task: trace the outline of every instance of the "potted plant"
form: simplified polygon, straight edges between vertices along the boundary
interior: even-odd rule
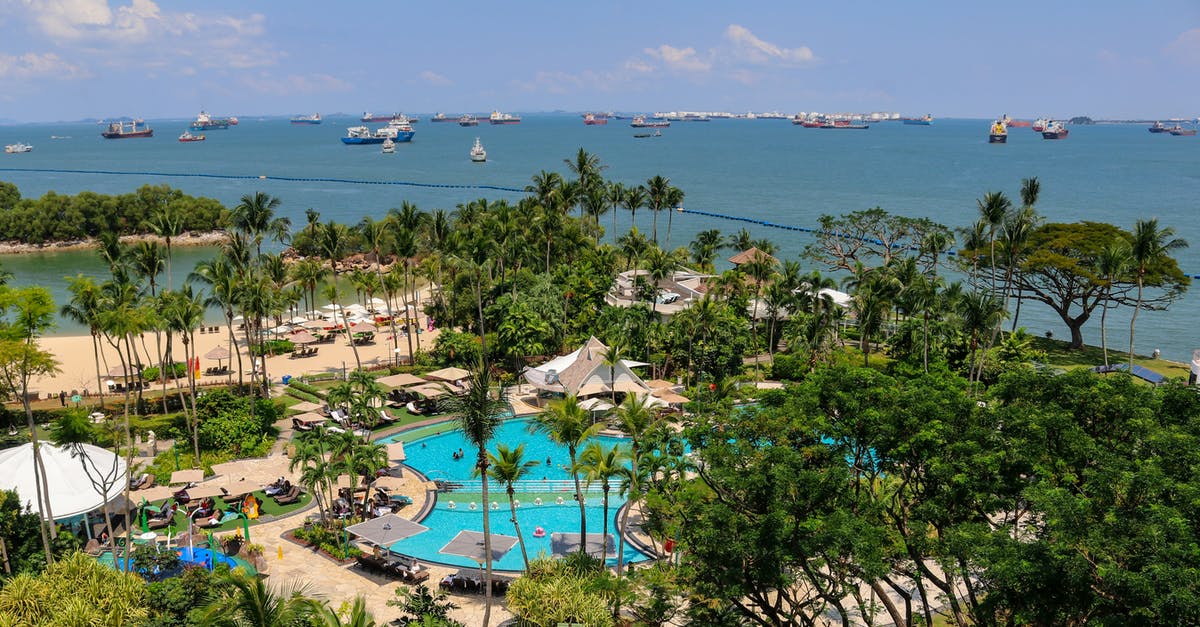
[[[255,568],[258,572],[265,572],[268,563],[264,557],[265,550],[262,544],[254,543],[247,543],[242,548],[243,554],[246,558]]]
[[[229,556],[233,556],[239,553],[244,543],[244,539],[242,536],[240,530],[231,535],[225,537],[220,540],[224,553]]]

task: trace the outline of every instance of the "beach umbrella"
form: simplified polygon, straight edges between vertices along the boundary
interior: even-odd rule
[[[206,359],[222,361],[231,358],[231,352],[222,345],[219,345],[208,352],[203,356]]]
[[[313,321],[308,321],[300,325],[302,327],[308,329],[319,330],[324,329],[332,325],[330,322],[325,320],[311,320]]]
[[[367,542],[380,547],[389,549],[392,544],[427,531],[427,527],[393,514],[387,514],[379,517],[346,527],[345,531]]]
[[[369,300],[372,306],[377,309],[386,308],[388,304],[384,300],[377,297],[373,297]]]
[[[361,321],[351,325],[351,331],[355,333],[362,332],[377,332],[377,327],[373,324],[366,321]]]
[[[301,316],[296,316],[287,321],[291,324],[303,324],[309,321],[307,317]]]
[[[384,386],[394,388],[399,388],[414,385],[419,385],[427,383],[426,379],[407,373],[386,376],[376,379],[377,383]]]
[[[324,306],[321,308],[330,311],[335,312],[339,311],[343,309],[339,304],[333,303]]]
[[[551,534],[551,552],[553,557],[564,557],[570,554],[579,552],[581,548],[581,533],[556,532]],[[614,548],[615,544],[612,534],[606,535],[588,533],[586,553],[594,557],[601,557],[601,552],[605,553],[604,557],[615,556]]]
[[[289,340],[297,344],[308,344],[316,342],[317,338],[307,331],[302,331],[292,335]]]
[[[484,551],[484,535],[481,531],[461,530],[454,538],[439,550],[440,554],[460,556],[474,561],[482,565],[487,555]],[[518,541],[517,537],[499,534],[491,534],[491,558],[493,562],[498,561],[514,547]]]

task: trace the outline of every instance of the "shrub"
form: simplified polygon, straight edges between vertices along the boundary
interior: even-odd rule
[[[331,555],[336,559],[341,560],[354,558],[363,554],[357,547],[350,545],[347,552],[346,541],[341,530],[328,528],[322,525],[314,525],[310,527],[296,529],[292,535],[298,539],[303,540]]]
[[[187,373],[187,366],[182,362],[176,362],[168,366],[166,376],[170,379],[183,378]],[[160,368],[156,366],[150,366],[143,369],[143,378],[147,381],[153,382],[159,380],[160,374]]]
[[[273,431],[273,423],[282,416],[282,405],[270,399],[252,399],[248,397],[236,397],[223,389],[201,395],[197,400],[197,410],[200,421],[199,434],[201,447],[206,450],[229,451],[241,456],[252,456],[261,454],[269,447]]]
[[[261,356],[264,352],[268,355],[275,355],[288,353],[294,350],[295,344],[288,340],[269,340],[260,345],[251,345],[250,350],[251,356]]]
[[[294,378],[289,381],[289,393],[293,390],[298,390],[302,392],[313,396],[322,397],[323,395],[323,391],[316,387],[303,382]]]
[[[583,574],[576,565],[552,559],[542,559],[531,563],[529,573],[513,582],[507,593],[506,605],[519,618],[534,624],[549,625],[564,623],[578,623],[593,626],[605,626],[614,624],[608,602],[603,595],[595,591],[592,575]]]

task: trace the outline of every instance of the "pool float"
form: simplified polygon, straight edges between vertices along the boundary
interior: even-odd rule
[[[534,501],[534,504],[539,506],[542,505],[542,500],[540,497],[536,497]]]
[[[513,502],[513,507],[518,508],[519,508],[521,504],[519,500],[520,499],[514,499]]]
[[[560,496],[556,498],[556,504],[561,505],[562,505],[564,501],[562,497]]]
[[[452,499],[450,502],[449,500],[448,505],[447,504],[448,509],[454,509],[456,508],[456,504]]]
[[[475,510],[477,508],[477,504],[475,502],[471,502],[469,505],[469,507],[471,510]]]
[[[545,537],[546,533],[543,527],[539,526],[535,528],[533,533],[533,537],[540,538]]]
[[[496,510],[500,507],[499,506],[498,502],[494,501],[491,504],[491,509]]]

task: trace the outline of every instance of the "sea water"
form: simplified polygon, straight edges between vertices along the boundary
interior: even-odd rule
[[[33,153],[0,156],[0,179],[16,183],[24,196],[39,196],[47,191],[125,193],[145,184],[169,184],[190,194],[214,197],[231,206],[244,194],[263,191],[283,199],[278,212],[302,227],[306,208],[318,209],[323,220],[357,223],[364,216],[380,217],[406,199],[424,210],[453,207],[476,198],[517,200],[522,194],[470,186],[524,187],[539,170],[570,174],[565,163],[581,147],[601,158],[606,178],[634,185],[660,173],[685,192],[684,208],[813,228],[822,214],[840,214],[877,206],[901,215],[928,217],[953,227],[965,227],[978,218],[976,200],[989,191],[1005,191],[1018,203],[1021,178],[1037,175],[1043,185],[1038,211],[1050,221],[1096,220],[1131,228],[1137,218],[1156,217],[1194,245],[1175,254],[1186,273],[1200,276],[1200,231],[1195,210],[1200,192],[1200,138],[1150,134],[1143,125],[1072,126],[1069,139],[1048,142],[1029,129],[1012,128],[1006,145],[987,144],[988,120],[939,119],[927,127],[882,122],[865,131],[805,129],[782,120],[715,120],[705,123],[674,123],[658,138],[635,138],[627,120],[613,120],[604,126],[585,126],[576,114],[525,115],[521,125],[463,128],[454,123],[419,122],[414,140],[386,156],[375,146],[344,146],[339,140],[347,127],[361,124],[354,116],[327,116],[320,126],[291,126],[285,118],[243,118],[239,127],[205,132],[205,142],[179,143],[176,139],[190,120],[150,120],[157,136],[150,139],[103,140],[100,125],[79,123],[0,126],[0,143],[26,142],[35,145]],[[1165,357],[1187,360],[1200,343],[1191,320],[1199,302],[1195,288],[1165,312],[1144,312],[1138,319],[1138,352],[1161,348]],[[60,303],[67,297],[61,277],[82,272],[99,276],[102,268],[91,251],[2,257],[0,263],[16,275],[14,283],[49,285]],[[715,228],[731,234],[747,224],[678,213],[672,218],[670,246],[684,246],[698,231]],[[1066,328],[1046,306],[1027,301],[1020,322],[1032,332],[1067,337]],[[751,235],[775,241],[781,258],[797,258],[812,236],[753,225]],[[1122,308],[1109,315],[1109,343],[1115,347],[1127,344],[1129,309]],[[406,182],[460,187],[433,187],[270,180],[258,176]],[[176,251],[176,284],[210,250]],[[146,173],[133,175],[14,171],[10,168],[97,170]],[[471,163],[468,154],[476,136],[489,152],[486,164]],[[1098,310],[1084,329],[1087,342],[1099,344]],[[648,235],[652,229],[650,211],[638,212],[637,226]],[[251,178],[232,179],[153,175],[148,173],[228,175]],[[665,244],[668,214],[662,213],[656,230]],[[628,211],[617,214],[617,231],[630,227]],[[612,214],[600,219],[611,238]],[[62,330],[80,331],[65,321]]]

